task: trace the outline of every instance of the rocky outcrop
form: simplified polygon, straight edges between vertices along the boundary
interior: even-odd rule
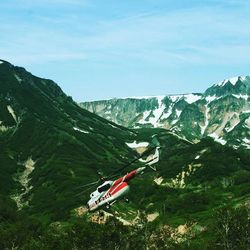
[[[224,80],[210,87],[202,94],[190,94],[163,96],[145,97],[106,100],[81,103],[80,106],[115,123],[131,128],[154,127],[165,128],[182,135],[189,140],[195,141],[199,140],[203,137],[209,136],[222,144],[232,145],[236,148],[241,147],[250,148],[250,130],[249,126],[250,108],[250,77],[236,77]]]

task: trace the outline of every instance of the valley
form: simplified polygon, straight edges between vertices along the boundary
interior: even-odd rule
[[[224,81],[211,87],[203,94],[195,94],[142,98],[118,99],[79,104],[65,94],[54,81],[34,76],[23,68],[15,66],[5,61],[1,61],[0,68],[0,249],[9,249],[162,249],[166,246],[172,249],[220,249],[223,243],[220,236],[224,231],[217,231],[224,219],[228,222],[230,232],[235,236],[230,238],[230,244],[239,249],[246,247],[249,224],[248,216],[250,204],[249,195],[250,167],[249,148],[249,77]],[[105,177],[137,157],[149,146],[155,135],[161,146],[160,160],[156,165],[157,172],[150,169],[132,182],[127,202],[122,199],[114,204],[110,209],[103,212],[107,218],[106,224],[91,222],[98,213],[91,214],[86,212],[85,206],[94,187],[85,192],[84,185],[97,180],[100,170]],[[138,161],[125,171],[144,166],[143,162]],[[236,221],[241,225],[239,233]]]

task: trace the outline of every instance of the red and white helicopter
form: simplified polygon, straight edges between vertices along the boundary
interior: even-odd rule
[[[130,165],[136,161],[141,159],[141,161],[145,163],[145,167],[140,167],[113,181],[105,181],[100,185],[99,185],[95,191],[90,194],[90,199],[87,203],[87,207],[89,211],[94,211],[104,206],[108,208],[119,198],[123,196],[128,193],[130,188],[129,183],[132,179],[139,175],[143,173],[147,166],[153,169],[153,170],[157,170],[151,166],[159,161],[159,148],[161,147],[156,147],[152,149],[149,151],[153,151],[155,148],[155,152],[153,155],[149,155],[146,160],[142,160],[141,158],[145,155],[144,153],[138,158],[134,160],[122,168],[122,170]],[[90,185],[98,183],[100,181],[92,183],[86,185]],[[147,153],[149,153],[148,151],[147,149]]]

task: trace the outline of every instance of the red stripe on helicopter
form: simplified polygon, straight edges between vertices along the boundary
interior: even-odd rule
[[[132,171],[126,175],[116,180],[113,185],[114,186],[118,185],[120,183],[125,181],[126,182],[130,181],[136,174],[137,173],[136,170],[134,170]]]
[[[110,189],[109,193],[112,195],[113,195],[125,187],[129,185],[125,182],[122,182],[116,186],[114,186]]]

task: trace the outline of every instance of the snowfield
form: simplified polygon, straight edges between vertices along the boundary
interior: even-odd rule
[[[89,134],[89,131],[87,131],[80,129],[76,127],[74,127],[72,128],[76,131],[78,131],[82,133]]]
[[[190,94],[186,94],[188,95],[184,95],[184,99],[187,103],[191,104],[201,99],[202,97],[200,95]]]
[[[150,144],[147,142],[142,142],[136,143],[136,141],[132,142],[134,143],[126,143],[127,146],[131,148],[133,148],[146,147]]]

